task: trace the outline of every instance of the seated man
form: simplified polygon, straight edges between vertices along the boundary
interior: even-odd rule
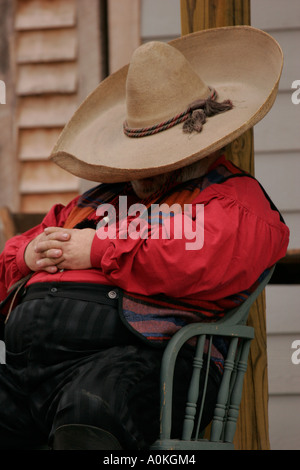
[[[6,319],[5,334],[7,357],[0,370],[0,448],[17,448],[45,438],[53,449],[147,449],[159,434],[159,376],[161,359],[165,344],[182,325],[197,321],[214,321],[225,315],[227,310],[241,303],[255,288],[267,270],[286,254],[289,231],[278,211],[255,179],[225,159],[222,149],[267,113],[280,75],[282,57],[273,39],[251,28],[243,27],[201,33],[179,39],[171,45],[152,42],[138,48],[129,66],[108,78],[87,99],[66,127],[51,156],[55,162],[72,173],[101,183],[70,202],[67,206],[55,205],[40,225],[8,241],[0,259],[1,299],[5,298],[10,288],[23,279],[23,288],[19,292]],[[175,375],[175,396],[174,435],[179,434],[184,410],[182,405],[191,370],[191,349],[186,349],[181,356]],[[211,420],[227,345],[220,341],[214,344],[208,396],[202,426]],[[206,44],[214,44],[214,69],[208,67],[210,54]],[[249,76],[247,63],[252,56],[255,75]],[[209,88],[200,77],[200,69],[211,80]],[[222,77],[232,77],[230,86],[222,84]],[[230,62],[224,51],[235,52]],[[270,57],[273,68],[269,69],[266,57]],[[218,91],[228,99],[218,100]],[[211,87],[219,82],[217,91]],[[251,43],[247,38],[251,29]]]

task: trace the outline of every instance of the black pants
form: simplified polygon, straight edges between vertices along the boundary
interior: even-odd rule
[[[13,310],[5,328],[6,364],[0,366],[0,448],[7,449],[27,447],[44,440],[50,444],[57,427],[66,424],[84,424],[96,426],[111,432],[120,442],[124,449],[146,449],[159,435],[159,379],[162,350],[149,345],[134,334],[123,324],[118,313],[117,300],[109,293],[112,289],[102,286],[64,284],[42,284],[30,288],[19,306]],[[179,432],[184,410],[182,398],[186,390],[191,368],[191,353],[187,352],[180,359],[176,372],[175,407],[175,433]],[[214,374],[209,381],[210,404],[207,402],[205,420],[209,422],[218,384]]]

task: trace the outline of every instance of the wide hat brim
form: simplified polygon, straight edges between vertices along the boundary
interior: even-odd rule
[[[227,145],[261,120],[271,108],[275,100],[283,64],[283,56],[281,48],[275,40],[265,32],[249,26],[235,26],[222,28],[210,29],[183,36],[168,43],[183,54],[204,82],[218,91],[218,102],[229,98],[233,103],[233,109],[209,118],[200,133],[185,134],[182,130],[182,124],[150,136],[135,138],[127,137],[123,131],[123,124],[126,119],[126,82],[128,65],[106,78],[84,101],[64,128],[49,158],[67,171],[81,178],[97,182],[112,183],[144,178],[171,171],[188,165]]]

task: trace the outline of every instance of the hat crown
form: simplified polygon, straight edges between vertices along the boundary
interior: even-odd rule
[[[186,110],[190,103],[199,98],[207,98],[210,93],[209,87],[204,83],[181,52],[172,46],[168,44],[155,41],[151,41],[139,47],[133,55],[129,67],[126,84],[127,123],[129,127],[136,128],[148,127],[170,119]]]

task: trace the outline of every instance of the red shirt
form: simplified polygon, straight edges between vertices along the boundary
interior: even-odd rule
[[[162,293],[168,296],[188,300],[198,299],[217,300],[249,288],[266,268],[271,266],[286,254],[289,237],[289,229],[280,219],[279,213],[271,208],[269,203],[256,180],[246,177],[242,178],[236,177],[227,180],[221,184],[213,184],[201,191],[192,203],[194,208],[198,204],[204,204],[204,244],[199,250],[186,250],[186,243],[191,242],[184,237],[177,240],[171,230],[170,239],[136,238],[100,240],[95,233],[91,251],[91,261],[93,268],[85,270],[67,270],[53,274],[42,272],[35,272],[28,283],[45,282],[90,282],[117,286],[127,291],[149,296]],[[24,252],[27,244],[48,226],[57,226],[62,227],[70,212],[77,202],[77,197],[66,206],[54,205],[40,225],[8,241],[4,250],[0,256],[0,298],[4,299],[8,288],[21,278],[30,272],[24,261]],[[163,231],[169,230],[164,225],[159,229]],[[118,231],[127,227],[118,227]]]

